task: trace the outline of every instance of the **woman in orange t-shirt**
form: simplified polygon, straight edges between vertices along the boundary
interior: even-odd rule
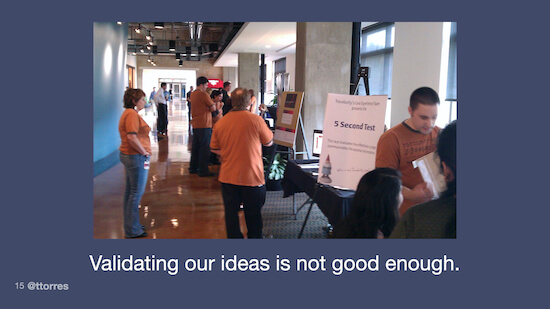
[[[145,105],[145,93],[140,89],[127,89],[124,95],[124,106],[125,110],[122,115],[119,122],[119,132],[121,140],[120,153],[120,159],[125,168],[126,180],[126,186],[124,198],[124,230],[126,238],[134,238],[148,236],[144,230],[144,226],[140,224],[139,217],[139,205],[145,189],[148,173],[151,149],[149,137],[150,127],[141,117],[138,113]]]

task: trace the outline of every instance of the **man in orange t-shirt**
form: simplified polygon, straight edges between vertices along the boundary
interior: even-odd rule
[[[210,172],[208,167],[210,155],[210,143],[212,132],[212,119],[211,112],[217,110],[214,103],[206,92],[208,81],[206,77],[200,76],[202,77],[197,78],[197,89],[191,93],[190,97],[192,118],[191,122],[193,129],[191,156],[189,171],[191,173],[198,173],[199,176],[203,177],[207,177],[215,175],[214,173]]]
[[[434,151],[436,147],[436,141],[440,128],[435,125],[438,112],[439,98],[438,94],[432,89],[428,87],[422,87],[415,90],[411,95],[408,109],[410,117],[387,131],[381,136],[378,142],[376,153],[375,167],[389,167],[399,170],[402,174],[402,192],[404,200],[399,210],[402,216],[407,209],[414,205],[426,202],[432,199],[434,195],[433,188],[429,187],[423,179],[419,170],[413,167],[412,162],[421,157]]]
[[[273,134],[261,117],[249,112],[250,95],[247,89],[237,88],[232,92],[231,97],[233,109],[218,121],[213,132],[210,147],[212,151],[221,157],[220,173],[218,178],[222,186],[222,196],[224,201],[227,238],[243,238],[240,228],[238,213],[242,202],[245,215],[248,233],[247,238],[262,238],[262,226],[261,209],[265,202],[266,193],[262,154],[262,145],[270,147],[273,143]]]

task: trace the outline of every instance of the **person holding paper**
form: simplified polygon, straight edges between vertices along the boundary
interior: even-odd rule
[[[423,204],[417,205],[407,210],[399,222],[390,236],[390,238],[456,238],[456,182],[457,178],[456,159],[456,120],[443,129],[437,141],[437,154],[439,155],[447,189],[442,194],[440,198]]]
[[[210,145],[211,151],[215,153],[221,157],[221,166],[218,180],[221,182],[222,196],[224,203],[227,238],[243,238],[240,228],[238,213],[242,203],[245,216],[248,238],[263,238],[261,209],[265,202],[266,193],[262,154],[262,145],[268,147],[273,144],[273,134],[262,118],[249,112],[250,95],[247,89],[237,88],[230,94],[233,105],[232,111],[223,116],[216,125]]]
[[[439,98],[438,94],[432,89],[428,87],[422,87],[415,90],[411,95],[408,110],[410,117],[387,131],[379,139],[376,152],[375,167],[388,167],[398,169],[402,174],[402,192],[404,197],[404,201],[400,209],[401,216],[411,206],[431,200],[434,195],[433,189],[425,183],[419,171],[413,167],[412,161],[413,161],[431,152],[435,151],[435,142],[440,129],[435,124],[438,112]]]

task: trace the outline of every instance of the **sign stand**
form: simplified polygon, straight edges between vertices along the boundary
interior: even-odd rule
[[[314,200],[317,194],[318,190],[318,189],[323,185],[317,182],[315,186],[315,190],[313,196],[308,199],[300,208],[299,210],[307,203],[309,202],[309,208],[305,218],[300,232],[298,236],[298,238],[299,240],[302,236],[310,214],[312,208],[314,203],[315,203]]]
[[[358,74],[356,79],[355,88],[353,92],[354,95],[358,95],[357,94],[361,80],[364,82],[366,91],[366,95],[370,95],[369,82],[368,84],[369,72],[369,67],[360,67]]]

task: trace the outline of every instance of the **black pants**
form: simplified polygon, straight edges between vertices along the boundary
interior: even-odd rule
[[[209,166],[210,150],[210,145],[212,130],[211,128],[200,128],[198,129],[193,129],[192,145],[191,154],[190,166],[189,170],[192,172],[198,172],[199,175],[203,175],[209,173],[208,164]]]
[[[238,213],[242,202],[244,211],[246,224],[248,232],[248,238],[262,238],[262,228],[263,226],[261,214],[261,209],[265,202],[266,194],[266,190],[265,185],[258,187],[241,186],[223,183],[221,183],[222,189],[222,195],[224,203],[226,229],[228,238],[243,238],[240,228]]]
[[[166,132],[167,130],[168,120],[168,116],[167,105],[165,104],[160,103],[158,104],[157,127],[157,131],[160,132]]]

